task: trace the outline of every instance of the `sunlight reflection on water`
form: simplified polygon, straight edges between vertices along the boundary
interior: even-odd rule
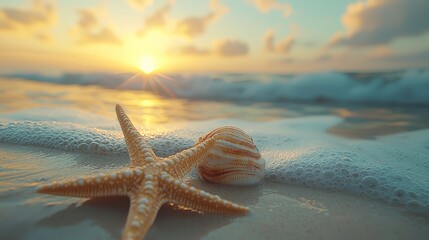
[[[321,115],[334,115],[343,118],[343,122],[329,129],[330,133],[346,137],[359,138],[371,138],[375,136],[428,128],[429,122],[425,119],[429,118],[429,111],[423,107],[391,106],[371,106],[318,103],[301,103],[279,102],[275,103],[263,102],[240,102],[192,100],[171,97],[167,98],[144,91],[117,89],[107,89],[96,86],[66,85],[61,85],[44,82],[37,82],[18,79],[0,79],[0,114],[15,114],[20,112],[32,110],[32,118],[25,117],[16,120],[33,120],[50,119],[47,115],[63,115],[78,119],[74,122],[84,121],[89,115],[93,114],[98,123],[95,127],[101,127],[103,119],[116,122],[114,107],[117,103],[122,104],[135,123],[143,128],[157,129],[170,123],[227,118],[242,119],[252,121],[269,121],[286,118]]]

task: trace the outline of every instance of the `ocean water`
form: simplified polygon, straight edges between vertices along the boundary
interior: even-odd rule
[[[126,163],[127,154],[121,131],[115,117],[114,107],[116,103],[121,104],[135,124],[144,135],[159,156],[168,156],[191,146],[199,136],[219,126],[233,125],[241,128],[251,135],[267,163],[265,181],[337,191],[378,200],[418,214],[429,215],[429,98],[429,71],[409,71],[380,74],[357,74],[332,72],[294,76],[290,75],[248,75],[244,74],[184,76],[155,76],[149,77],[112,74],[67,74],[57,77],[45,77],[33,74],[8,76],[0,79],[0,140],[2,160],[0,164],[1,196],[59,177],[64,167],[60,162],[53,162],[50,169],[27,171],[23,177],[17,174],[27,163],[10,160],[11,153],[4,150],[20,146],[53,149],[61,162],[61,154],[76,153],[96,157],[97,164],[75,164],[74,169],[84,166],[81,172],[98,172],[104,160],[109,168]]]

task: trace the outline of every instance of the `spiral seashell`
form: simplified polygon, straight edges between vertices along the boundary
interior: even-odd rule
[[[212,182],[233,185],[249,185],[258,183],[263,179],[265,171],[265,161],[261,156],[258,149],[254,143],[252,138],[239,128],[228,126],[224,126],[216,129],[200,137],[196,143],[197,144],[214,137],[219,139],[215,144],[208,154],[206,158],[202,163],[198,165],[198,174],[203,179]]]

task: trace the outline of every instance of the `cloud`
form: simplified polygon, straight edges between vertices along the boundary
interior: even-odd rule
[[[295,42],[295,38],[293,36],[289,36],[281,40],[276,44],[275,43],[275,39],[274,32],[272,29],[268,29],[264,35],[263,39],[265,51],[270,52],[280,53],[284,53],[286,54],[290,52]]]
[[[74,27],[72,31],[77,39],[77,42],[81,44],[93,44],[97,43],[114,44],[121,44],[121,40],[113,30],[108,26],[103,26],[100,20],[102,15],[103,11],[99,9],[82,9],[78,11],[79,19],[76,26]]]
[[[281,3],[276,0],[250,0],[256,7],[258,10],[264,13],[266,13],[272,10],[277,10],[282,12],[284,17],[288,17],[292,12],[292,8],[289,4],[285,3]]]
[[[200,16],[194,16],[186,17],[182,19],[178,20],[172,19],[169,15],[172,5],[174,1],[170,0],[171,1],[167,1],[165,5],[158,9],[144,20],[144,25],[137,33],[141,36],[152,30],[157,29],[165,29],[173,34],[176,34],[188,37],[194,37],[205,33],[207,26],[214,22],[224,15],[228,10],[226,7],[221,5],[218,0],[211,0],[209,5],[211,10],[210,12],[204,15]]]
[[[43,32],[37,32],[33,34],[34,37],[39,40],[45,42],[52,42],[53,40],[52,36],[50,35],[52,34],[48,34]]]
[[[239,40],[221,39],[214,41],[213,46],[213,52],[221,56],[228,57],[240,56],[247,55],[249,50],[247,43],[243,42]]]
[[[129,5],[136,9],[140,10],[144,10],[154,2],[154,0],[128,0]]]
[[[210,3],[211,12],[203,16],[196,17],[194,16],[185,18],[179,21],[176,26],[176,32],[180,33],[186,36],[193,37],[200,35],[204,33],[208,25],[214,22],[228,12],[228,8],[220,4],[218,0],[211,0]]]
[[[189,17],[180,21],[177,25],[176,29],[178,32],[191,37],[204,33],[206,24],[205,18],[193,17]]]
[[[24,8],[9,8],[5,7],[0,9],[0,33],[23,33],[32,35],[39,39],[46,39],[50,37],[46,30],[50,28],[55,24],[57,17],[56,9],[54,5],[51,1],[37,0],[31,1],[31,6],[26,9]],[[43,38],[39,38],[36,36],[41,36],[45,36]]]
[[[398,57],[396,57],[400,60],[417,61],[422,63],[426,65],[426,67],[429,63],[429,49],[426,49],[426,50],[415,52],[407,55],[403,55]]]
[[[182,55],[206,55],[210,54],[210,50],[208,49],[199,48],[193,45],[188,45],[181,47],[176,53]]]
[[[284,53],[289,53],[291,49],[295,42],[295,39],[293,37],[289,36],[282,40],[278,43],[278,47],[277,47],[279,52]]]
[[[370,57],[375,58],[385,58],[394,55],[394,53],[392,49],[388,47],[383,45],[384,46],[380,46],[374,49],[369,54]]]
[[[218,55],[224,57],[230,57],[243,56],[248,54],[249,50],[248,44],[240,40],[230,39],[218,39],[213,41],[210,48],[200,48],[193,45],[187,45],[180,47],[175,51],[171,51],[171,53],[176,54],[193,56],[197,56]]]
[[[417,36],[429,31],[429,16],[428,12],[429,6],[429,1],[425,0],[367,0],[369,1],[353,3],[349,5],[342,19],[343,24],[346,28],[346,32],[335,34],[330,43],[330,46],[336,46],[340,45],[349,46],[370,46],[387,44],[400,37],[413,36]]]
[[[144,20],[144,24],[142,28],[138,32],[139,35],[143,35],[149,31],[156,28],[165,28],[168,22],[168,16],[167,16],[170,10],[172,5],[172,1],[167,1],[163,6],[158,9],[152,14]]]
[[[421,50],[410,53],[404,54],[394,54],[378,59],[377,60],[381,62],[385,62],[389,63],[396,64],[402,67],[404,66],[408,66],[410,68],[418,68],[427,69],[427,66],[429,66],[429,49],[421,49]]]
[[[417,63],[416,66],[422,65],[427,67],[429,62],[429,49],[421,49],[417,51],[414,51],[406,53],[401,53],[395,52],[391,49],[383,46],[376,49],[370,52],[366,56],[367,60],[372,60],[385,62],[392,63],[399,63],[403,66],[412,63]]]

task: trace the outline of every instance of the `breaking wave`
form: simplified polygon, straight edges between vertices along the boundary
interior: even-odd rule
[[[142,90],[141,78],[134,78],[124,83],[128,79],[132,78],[130,74],[65,74],[60,77],[52,78],[29,74],[19,74],[11,75],[7,77],[16,77],[38,81],[43,81],[61,84],[96,85],[108,88],[120,88],[150,91],[154,93],[168,97],[176,97],[190,99],[225,101],[268,102],[341,102],[361,104],[386,104],[429,105],[429,96],[427,92],[429,88],[429,70],[411,70],[403,72],[370,74],[357,74],[334,72],[294,75],[225,74],[221,75],[194,75],[190,76],[180,75],[173,75],[166,78],[158,77],[156,81],[170,90],[166,92],[163,88],[155,89],[149,87]]]

